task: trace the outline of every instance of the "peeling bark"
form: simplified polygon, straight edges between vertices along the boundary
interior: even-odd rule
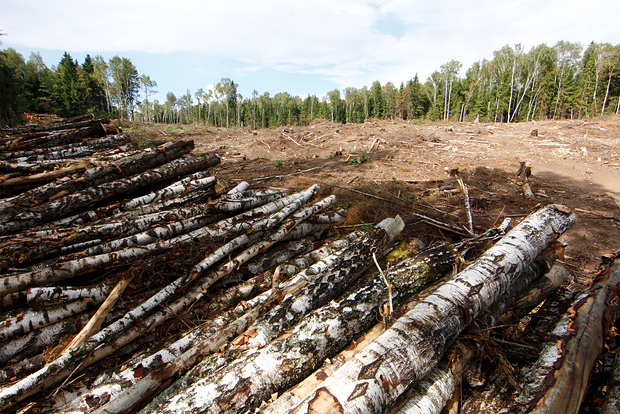
[[[447,347],[473,318],[490,307],[497,299],[546,246],[553,239],[568,229],[576,218],[564,206],[549,206],[533,214],[512,230],[471,265],[423,299],[410,311],[402,317],[385,333],[353,360],[349,361],[291,412],[312,412],[320,402],[328,401],[330,407],[346,412],[358,412],[377,413],[384,411],[404,390],[408,385],[426,375],[437,363]]]
[[[378,297],[384,294],[385,288],[381,279],[370,275],[368,282],[344,295],[342,299],[334,301],[310,313],[288,333],[261,349],[250,349],[225,368],[208,377],[201,379],[190,388],[178,394],[156,412],[165,413],[183,412],[188,409],[197,412],[238,412],[257,407],[274,393],[290,387],[300,381],[322,364],[325,359],[338,353],[349,343],[351,337],[356,337],[377,321]],[[453,250],[444,245],[430,247],[411,260],[403,262],[390,271],[387,278],[394,281],[394,303],[398,305],[443,275],[451,271],[456,258]]]
[[[586,392],[591,371],[602,349],[606,334],[620,313],[620,300],[617,293],[620,282],[620,260],[616,260],[605,279],[579,297],[566,314],[558,323],[552,333],[553,340],[545,345],[538,360],[528,375],[524,389],[528,392],[520,397],[520,401],[526,401],[519,412],[535,413],[558,412],[576,414]]]

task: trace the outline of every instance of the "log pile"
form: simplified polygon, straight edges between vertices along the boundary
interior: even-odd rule
[[[456,398],[468,412],[528,412],[553,407],[550,412],[563,412],[581,402],[595,355],[582,350],[599,348],[618,311],[619,262],[614,258],[593,286],[580,294],[562,319],[537,323],[557,324],[525,377],[512,367],[492,330],[526,323],[555,296],[563,294],[569,272],[556,260],[563,248],[557,239],[572,226],[576,215],[560,205],[541,207],[508,232],[509,221],[476,236],[469,220],[470,235],[459,242],[439,242],[418,250],[394,246],[406,223],[398,216],[383,220],[366,233],[337,229],[347,213],[334,207],[335,196],[319,196],[319,185],[296,191],[251,188],[245,181],[230,190],[208,171],[220,161],[216,155],[190,156],[193,142],[181,140],[142,150],[105,120],[79,118],[45,127],[0,131],[4,199],[0,200],[0,412],[182,413],[187,412],[336,413],[439,412]],[[503,379],[494,390],[459,397],[460,382],[479,365],[483,355],[492,355]],[[65,154],[83,154],[71,161]]]

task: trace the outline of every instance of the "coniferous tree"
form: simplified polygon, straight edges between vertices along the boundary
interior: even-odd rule
[[[385,112],[385,102],[381,85],[381,84],[377,79],[372,85],[370,89],[371,107],[371,117],[379,119],[383,119]]]
[[[62,59],[59,64],[57,70],[58,77],[57,90],[57,97],[59,104],[59,114],[65,117],[69,117],[81,114],[85,112],[85,108],[84,104],[85,98],[85,92],[78,76],[78,66],[77,62],[73,60],[69,53],[65,52]]]
[[[106,101],[104,89],[99,80],[95,72],[95,65],[89,54],[87,54],[82,65],[82,81],[85,94],[85,106],[88,111],[92,112],[96,111],[101,112],[106,112]]]

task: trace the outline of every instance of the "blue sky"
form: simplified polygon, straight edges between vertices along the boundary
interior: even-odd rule
[[[302,97],[312,93],[321,96],[336,88],[369,86],[377,79],[383,84],[390,81],[397,85],[410,79],[417,73],[422,81],[446,62],[455,59],[462,63],[464,72],[474,61],[492,58],[492,53],[507,44],[521,43],[526,51],[542,42],[552,45],[561,40],[580,42],[585,46],[592,41],[620,44],[620,30],[615,21],[620,14],[620,3],[616,0],[507,0],[479,0],[463,1],[441,0],[226,0],[97,0],[0,0],[0,30],[5,33],[2,48],[13,47],[27,59],[31,51],[39,51],[48,66],[57,65],[66,50],[81,63],[86,54],[103,56],[106,60],[115,55],[130,58],[141,74],[146,74],[157,82],[160,100],[169,90],[179,96],[189,90],[194,94],[198,88],[206,89],[223,78],[234,79],[243,97],[250,97],[253,90],[275,94],[282,91]]]

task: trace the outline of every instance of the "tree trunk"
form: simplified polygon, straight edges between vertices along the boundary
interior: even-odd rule
[[[217,155],[195,158],[184,158],[176,160],[137,175],[87,188],[52,201],[31,207],[28,211],[18,213],[11,217],[11,221],[0,226],[0,230],[2,234],[14,233],[41,223],[47,222],[55,218],[62,217],[81,209],[87,209],[102,201],[124,194],[131,193],[138,190],[176,177],[182,174],[187,174],[214,166],[220,161]]]
[[[604,339],[620,312],[620,302],[617,295],[617,286],[620,282],[620,260],[616,260],[603,281],[596,284],[587,292],[580,296],[553,330],[553,341],[545,345],[538,360],[528,375],[525,389],[529,392],[520,399],[526,403],[520,412],[543,413],[577,413],[587,390],[591,371],[603,347]]]
[[[139,247],[133,247],[118,251],[84,258],[66,261],[43,267],[34,271],[0,278],[0,294],[3,295],[25,289],[32,286],[39,286],[50,283],[54,283],[103,268],[113,263],[127,263],[170,248],[194,243],[228,235],[237,234],[242,231],[252,228],[256,231],[263,227],[271,218],[270,214],[274,215],[287,204],[302,198],[306,201],[318,191],[319,187],[315,185],[303,192],[297,193],[222,221],[164,241],[159,241]],[[253,222],[248,222],[248,218],[258,220]]]
[[[205,355],[217,351],[222,344],[245,331],[254,320],[276,303],[273,299],[274,291],[270,289],[231,310],[225,312],[188,333],[172,344],[166,346],[160,351],[137,362],[119,374],[118,380],[114,378],[90,391],[93,401],[105,402],[106,393],[112,401],[106,408],[137,406],[142,401],[147,400],[152,393],[168,381],[183,373],[199,362]],[[212,314],[221,310],[226,303],[244,299],[238,294],[242,290],[246,293],[257,290],[254,282],[248,287],[239,286],[222,295],[215,301],[211,301],[207,311]],[[100,405],[92,402],[88,406],[84,398],[79,398],[63,409],[67,411],[98,407]],[[323,256],[333,250],[324,247],[311,253],[314,258],[327,259]],[[334,248],[343,250],[348,238],[332,243]],[[283,287],[298,283],[304,278],[300,276],[283,283]],[[260,276],[259,284],[265,278]]]
[[[436,365],[448,346],[473,318],[490,307],[497,299],[546,246],[549,241],[568,229],[576,218],[564,206],[549,206],[528,217],[471,265],[449,281],[440,286],[430,295],[422,300],[378,339],[354,359],[346,364],[294,409],[296,413],[311,412],[320,405],[335,412],[355,412],[376,413],[383,412],[404,390],[408,385],[424,376]]]
[[[406,391],[390,410],[389,414],[440,414],[450,399],[454,394],[461,380],[461,376],[468,366],[471,359],[475,357],[476,352],[472,347],[467,346],[458,341],[448,352],[447,357],[442,360],[440,364],[410,389]]]
[[[184,295],[172,302],[168,302],[174,295],[181,292],[192,281],[206,269],[206,263],[215,264],[231,254],[237,249],[263,235],[261,231],[256,231],[250,236],[240,236],[218,249],[187,274],[176,279],[161,290],[82,344],[74,348],[23,380],[7,388],[0,391],[0,411],[29,396],[53,385],[80,368],[84,368],[108,355],[184,309],[201,298],[213,283],[241,264],[243,259],[252,257],[246,253],[223,265],[215,274],[201,280]],[[273,243],[275,234],[286,234],[293,224],[324,208],[322,202],[305,210],[304,216],[300,214],[284,223],[270,235],[266,240]],[[315,185],[300,194],[309,198],[317,192],[319,187]],[[194,243],[200,239],[190,234],[181,236],[186,243]],[[144,248],[130,249],[130,254],[144,254]],[[157,251],[170,244],[165,242],[155,243]],[[114,262],[122,258],[115,253]],[[268,217],[265,222],[271,222]],[[167,302],[167,306],[161,306]]]
[[[380,296],[385,295],[385,287],[381,278],[370,276],[362,286],[344,295],[342,299],[332,302],[309,314],[289,333],[261,349],[251,349],[225,368],[208,377],[201,379],[190,388],[177,394],[168,405],[155,412],[182,412],[191,406],[194,412],[238,412],[257,407],[274,393],[290,387],[305,378],[308,372],[316,370],[325,359],[338,353],[350,342],[350,338],[358,336],[376,322]],[[456,256],[450,246],[438,245],[423,251],[414,258],[396,266],[387,277],[394,282],[394,303],[401,304],[411,296],[450,271],[456,262]]]
[[[191,151],[194,147],[193,141],[184,140],[173,143],[167,143],[155,149],[147,149],[137,154],[103,166],[89,169],[79,176],[71,180],[64,180],[60,182],[53,182],[28,191],[14,198],[8,203],[0,203],[0,218],[6,221],[10,220],[20,211],[57,198],[62,194],[67,194],[112,181],[120,178],[132,176],[171,161]]]

